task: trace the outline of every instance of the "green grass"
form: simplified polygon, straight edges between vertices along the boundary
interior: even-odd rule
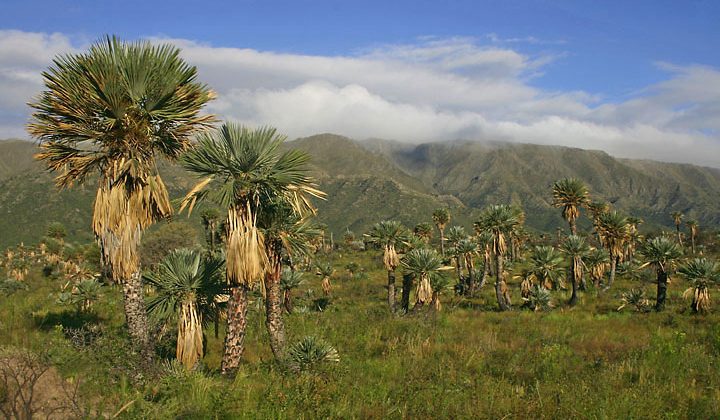
[[[176,367],[160,367],[157,381],[135,377],[138,371],[124,335],[121,297],[117,288],[107,287],[93,315],[81,316],[54,301],[61,282],[42,277],[38,270],[28,277],[29,290],[0,297],[0,341],[6,346],[21,347],[47,353],[60,374],[82,381],[83,402],[93,407],[92,413],[111,415],[132,401],[119,415],[125,418],[510,418],[709,418],[720,414],[720,318],[715,312],[705,316],[690,315],[687,302],[679,296],[686,286],[676,278],[671,283],[667,311],[660,313],[617,312],[620,292],[640,285],[620,278],[614,289],[601,294],[592,290],[581,294],[581,305],[571,309],[563,304],[569,293],[554,292],[555,310],[543,314],[517,309],[508,313],[497,312],[491,285],[485,287],[478,298],[469,301],[445,294],[441,314],[426,312],[403,316],[390,315],[385,302],[385,277],[377,251],[337,254],[332,260],[337,269],[332,296],[325,311],[298,312],[286,317],[290,343],[313,334],[339,349],[341,362],[318,372],[295,374],[273,363],[261,312],[252,304],[243,365],[234,381],[223,379],[218,374],[223,336],[215,339],[210,328],[203,371],[187,373]],[[71,345],[58,325],[78,327],[83,324],[97,325],[104,333],[96,343],[79,350]],[[296,307],[313,307],[313,300],[321,297],[320,278],[309,273],[301,290],[297,292]],[[370,274],[366,280],[351,280],[343,268],[350,260],[358,262]],[[654,296],[652,284],[642,284],[650,298]],[[514,300],[519,300],[518,284],[512,283]]]

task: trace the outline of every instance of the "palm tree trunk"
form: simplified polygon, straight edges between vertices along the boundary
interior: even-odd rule
[[[572,220],[568,222],[570,227],[571,235],[577,235],[577,231],[576,222],[573,220]]]
[[[292,299],[291,292],[290,290],[285,290],[283,293],[283,302],[285,310],[288,314],[292,313],[293,311],[293,303]]]
[[[616,273],[616,269],[619,258],[620,257],[611,257],[611,261],[610,272],[609,280],[606,289],[609,289],[612,285],[614,281]]]
[[[388,304],[391,312],[394,312],[396,308],[395,285],[396,276],[394,270],[388,270],[387,274],[388,278],[388,296],[387,294]]]
[[[657,293],[655,309],[657,311],[662,311],[664,308],[666,298],[667,288],[667,283],[668,277],[667,272],[661,269],[657,269]]]
[[[466,261],[466,263],[468,274],[468,294],[469,296],[473,296],[475,294],[476,288],[474,270],[474,264],[470,261]],[[472,256],[469,257],[472,258]]]
[[[683,246],[681,233],[680,230],[680,225],[678,224],[676,224],[676,230],[677,234],[678,242],[681,247]]]
[[[571,297],[568,303],[571,306],[576,306],[578,298],[577,297],[578,282],[576,280],[575,268],[575,264],[571,264],[569,272],[569,280],[572,285],[572,292]]]
[[[479,285],[479,288],[481,288],[486,284],[488,276],[490,272],[490,259],[487,253],[484,255],[483,272]]]
[[[239,366],[242,355],[244,351],[244,341],[247,322],[248,298],[248,289],[246,285],[239,285],[231,288],[231,294],[228,302],[227,315],[227,326],[223,356],[221,364],[221,374],[226,375],[233,374]]]
[[[510,309],[510,308],[505,299],[505,291],[506,285],[503,276],[503,255],[496,255],[496,281],[495,286],[496,292],[496,296],[500,311],[506,311]]]
[[[445,249],[444,245],[445,241],[444,232],[444,228],[441,228],[439,229],[440,233],[440,239],[441,255],[444,259],[445,255]]]
[[[146,310],[140,272],[132,273],[132,275],[122,283],[124,300],[124,308],[129,332],[133,344],[140,353],[144,363],[148,365],[152,364],[154,357],[153,343],[150,337]]]
[[[695,253],[695,235],[693,234],[691,234],[691,249],[693,256]]]
[[[284,323],[282,317],[282,311],[280,291],[281,265],[279,258],[274,258],[272,271],[265,274],[265,281],[266,297],[265,301],[266,309],[266,326],[268,331],[270,344],[271,349],[276,360],[282,360],[285,354],[286,336]]]
[[[410,312],[409,311],[410,292],[413,285],[413,280],[414,276],[406,272],[403,276],[403,286],[401,300],[401,308],[404,313]]]

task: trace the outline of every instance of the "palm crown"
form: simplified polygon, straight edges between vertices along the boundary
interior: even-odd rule
[[[562,216],[570,225],[572,234],[575,234],[575,223],[579,215],[579,211],[580,207],[586,207],[590,202],[588,189],[583,182],[578,179],[572,178],[566,178],[554,183],[553,188],[553,203],[554,207],[563,207]]]

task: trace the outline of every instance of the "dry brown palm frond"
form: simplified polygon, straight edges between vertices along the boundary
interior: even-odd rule
[[[257,227],[256,222],[248,203],[244,210],[230,208],[228,212],[227,227],[227,268],[228,280],[230,284],[241,284],[251,286],[261,279],[269,264],[264,245],[264,237]]]
[[[433,291],[430,282],[428,274],[422,274],[418,283],[416,294],[416,299],[417,303],[421,305],[430,302],[432,299]]]
[[[387,271],[393,271],[399,266],[400,262],[400,258],[393,244],[386,244],[384,249],[383,260],[384,265]]]
[[[324,295],[329,295],[331,291],[331,288],[330,277],[326,276],[325,275],[322,279],[321,285],[323,290]]]
[[[176,353],[176,357],[187,369],[191,369],[203,356],[202,325],[202,318],[196,307],[194,296],[192,296],[181,304],[180,313],[178,319],[178,331]]]

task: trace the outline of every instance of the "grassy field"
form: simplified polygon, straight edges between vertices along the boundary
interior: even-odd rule
[[[316,311],[314,301],[322,296],[319,278],[308,272],[305,284],[296,293],[296,312],[285,317],[291,343],[307,335],[319,337],[337,348],[342,361],[310,372],[295,373],[278,366],[272,359],[260,306],[256,300],[251,309],[244,364],[234,381],[220,378],[218,371],[224,337],[214,338],[211,325],[207,331],[207,351],[202,370],[188,373],[166,361],[152,376],[143,376],[128,349],[123,327],[122,300],[119,290],[105,285],[102,299],[89,314],[81,315],[55,302],[61,281],[46,278],[35,268],[26,281],[28,289],[0,295],[0,338],[6,353],[23,347],[43,356],[52,367],[51,373],[68,389],[79,383],[78,409],[74,415],[138,418],[593,418],[712,418],[720,415],[720,317],[714,312],[704,316],[692,315],[681,293],[686,287],[679,278],[672,281],[665,313],[640,313],[628,308],[618,313],[621,291],[640,286],[653,298],[653,284],[620,278],[612,290],[599,293],[593,290],[581,294],[581,303],[575,308],[564,307],[566,292],[554,293],[555,309],[544,313],[518,309],[519,292],[517,281],[511,283],[516,310],[508,313],[497,312],[493,289],[488,284],[477,299],[467,300],[445,293],[442,313],[424,312],[401,316],[389,314],[385,300],[385,276],[377,250],[332,256],[337,269],[330,301],[324,311]],[[367,279],[352,279],[342,267],[354,260],[367,270]],[[174,356],[172,333],[158,345],[162,355]]]

